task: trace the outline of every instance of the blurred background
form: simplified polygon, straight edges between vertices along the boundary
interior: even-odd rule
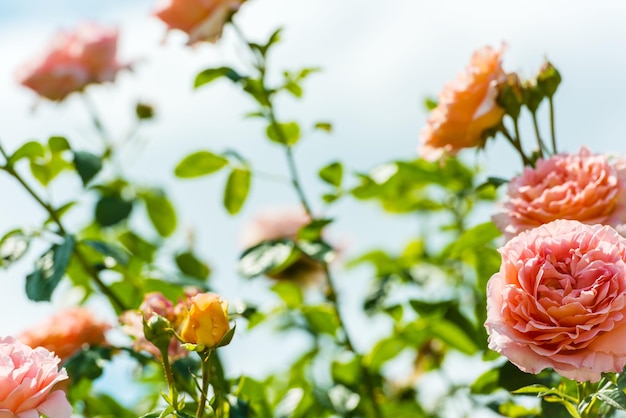
[[[454,1],[387,0],[249,0],[234,19],[251,40],[262,41],[278,27],[283,27],[283,41],[272,51],[270,72],[278,76],[286,69],[321,67],[322,71],[306,80],[303,100],[287,98],[279,103],[279,114],[308,128],[321,119],[335,126],[331,135],[311,130],[294,151],[305,187],[317,212],[325,211],[318,197],[326,190],[315,174],[325,164],[340,159],[348,170],[348,186],[357,181],[349,172],[366,172],[382,162],[415,158],[419,134],[426,121],[425,97],[436,97],[445,82],[454,78],[465,66],[472,52],[481,46],[505,44],[504,69],[532,77],[547,56],[560,71],[564,79],[555,99],[557,136],[562,151],[577,151],[583,144],[595,152],[625,153],[626,83],[622,82],[626,66],[626,30],[623,24],[626,4],[617,0],[594,3],[581,0],[528,1],[522,5],[494,0]],[[239,238],[246,223],[262,208],[297,205],[297,198],[287,183],[254,177],[249,200],[240,214],[230,218],[220,203],[226,173],[194,180],[174,179],[173,170],[178,161],[193,150],[206,149],[216,152],[235,149],[252,162],[253,170],[287,176],[281,148],[263,138],[264,125],[243,115],[255,109],[253,103],[225,80],[194,92],[193,79],[200,70],[221,65],[241,66],[244,53],[228,26],[219,44],[185,48],[186,37],[180,33],[165,34],[165,25],[150,15],[156,0],[45,0],[1,0],[0,7],[0,142],[11,152],[28,139],[44,140],[51,135],[65,135],[77,149],[98,149],[100,144],[80,96],[74,94],[61,104],[42,101],[14,80],[21,65],[45,49],[55,31],[89,20],[115,25],[120,29],[120,58],[132,64],[134,70],[121,73],[115,83],[86,89],[112,136],[122,138],[131,127],[135,103],[142,101],[155,105],[156,119],[141,128],[139,145],[125,152],[121,172],[138,183],[164,187],[178,208],[180,241],[193,234],[197,252],[212,264],[212,287],[232,302],[239,299],[268,303],[262,296],[263,282],[240,279],[234,268],[240,253]],[[325,214],[336,219],[329,236],[345,248],[345,260],[375,246],[398,250],[423,227],[414,217],[388,217],[373,203],[356,203],[348,197]],[[33,267],[28,258],[0,274],[0,335],[14,335],[62,307],[74,304],[80,297],[60,288],[51,303],[31,303],[24,294],[24,279]],[[281,354],[295,353],[305,340],[281,341],[281,346],[255,333],[241,332],[224,353],[230,372],[261,376],[283,364]],[[355,315],[372,273],[365,267],[346,271],[337,265],[336,282],[357,345],[363,350],[387,331],[386,323]],[[0,173],[0,189],[5,200],[0,207],[0,235],[18,226],[38,225],[46,216],[10,177]],[[481,167],[483,175],[512,176],[521,169],[518,159],[501,140],[488,142],[487,153],[466,152],[464,161]],[[79,183],[58,183],[48,198],[59,203],[81,191]],[[104,318],[115,321],[115,316],[96,300],[92,303]],[[528,137],[533,134],[527,122],[521,127]],[[490,213],[484,212],[475,223],[489,220]],[[103,387],[115,393],[105,376]],[[110,380],[123,371],[111,371]],[[78,229],[81,214],[74,217]],[[543,114],[543,129],[549,128]]]

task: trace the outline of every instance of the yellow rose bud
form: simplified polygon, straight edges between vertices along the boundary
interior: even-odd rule
[[[227,310],[228,310],[228,303],[218,295],[214,293],[201,293],[191,297],[191,306],[185,319],[180,334],[181,339],[187,343],[195,344],[210,347],[216,347],[230,329]]]

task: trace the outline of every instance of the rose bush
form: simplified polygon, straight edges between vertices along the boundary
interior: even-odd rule
[[[53,352],[64,361],[85,347],[91,345],[102,345],[106,342],[105,332],[112,326],[95,318],[92,312],[84,308],[77,307],[61,311],[39,324],[23,332],[17,339],[32,347],[43,347]]]
[[[513,178],[508,185],[506,202],[493,218],[494,222],[505,235],[509,239],[521,232],[541,225],[557,219],[570,219],[589,224],[604,224],[619,228],[626,223],[626,159],[611,159],[603,155],[592,154],[588,149],[583,147],[577,154],[559,154],[546,159],[538,160],[535,168],[527,167],[520,176]]]
[[[419,153],[423,157],[430,160],[435,160],[444,155],[456,155],[460,149],[480,146],[484,143],[483,135],[485,131],[498,125],[502,119],[504,111],[496,102],[498,94],[498,84],[506,80],[506,74],[501,65],[502,50],[496,50],[490,47],[485,47],[474,53],[469,64],[463,73],[459,74],[457,78],[445,85],[438,98],[438,104],[430,113],[426,126],[421,132]]]
[[[7,418],[36,418],[43,414],[50,418],[69,418],[72,412],[72,408],[62,390],[53,390],[54,385],[67,379],[66,370],[57,368],[61,360],[45,348],[39,347],[34,349],[11,337],[0,337],[0,417]]]
[[[626,240],[609,226],[589,225],[570,220],[557,220],[520,234],[500,249],[502,260],[500,271],[492,276],[488,283],[487,294],[487,319],[485,324],[489,334],[489,347],[505,356],[525,372],[535,373],[550,367],[563,376],[580,381],[599,381],[602,372],[621,372],[626,362],[626,346],[623,342],[626,337]]]
[[[18,72],[18,81],[41,96],[54,101],[60,101],[66,98],[70,93],[82,91],[88,84],[114,81],[119,70],[128,66],[120,64],[117,58],[117,49],[118,33],[116,29],[103,26],[93,23],[82,23],[72,32],[59,32],[53,39],[47,52],[43,54],[38,54],[36,58],[22,66]]]
[[[186,33],[189,37],[188,45],[195,44],[202,41],[215,42],[220,38],[224,25],[227,21],[239,8],[243,4],[245,0],[161,0],[158,4],[154,14],[167,25],[169,30],[177,29]]]

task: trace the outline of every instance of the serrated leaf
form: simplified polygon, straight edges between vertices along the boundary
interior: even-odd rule
[[[223,204],[229,214],[233,215],[238,213],[241,209],[247,198],[250,189],[251,177],[251,172],[246,168],[234,168],[231,172],[227,180],[224,192]]]
[[[162,237],[168,237],[175,231],[177,224],[177,219],[176,212],[171,202],[165,195],[158,193],[142,193],[141,196],[146,206],[148,216],[156,230]]]
[[[218,68],[214,68],[206,69],[197,74],[194,81],[194,88],[196,89],[218,79],[222,77],[226,77],[232,81],[236,82],[244,78],[231,68],[227,67],[220,67]]]
[[[339,162],[334,162],[327,165],[321,169],[318,173],[320,178],[327,183],[337,188],[341,186],[343,177],[343,165]]]
[[[62,244],[55,244],[35,263],[35,270],[26,277],[26,293],[29,299],[35,301],[49,301],[54,290],[65,273],[74,249],[74,239],[68,235]]]
[[[175,175],[180,178],[193,178],[208,175],[216,172],[228,164],[228,160],[225,158],[208,151],[199,151],[188,155],[179,162],[175,169]]]
[[[269,124],[267,127],[266,130],[266,135],[271,141],[286,145],[291,146],[295,144],[299,141],[300,137],[300,128],[297,122],[289,122],[283,123],[278,122]]]
[[[74,151],[74,157],[73,162],[77,172],[81,178],[83,186],[87,186],[88,183],[101,171],[102,167],[102,163],[101,159],[97,156],[88,152],[80,151]]]

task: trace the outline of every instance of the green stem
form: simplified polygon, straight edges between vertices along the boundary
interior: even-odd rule
[[[533,124],[538,146],[538,154],[540,158],[543,158],[544,156],[543,152],[545,148],[545,146],[542,139],[541,138],[536,112],[531,112],[532,116]]]
[[[550,127],[551,137],[553,152],[556,155],[558,152],[556,142],[555,128],[554,111],[553,99],[551,95],[550,97],[548,97],[549,104],[550,122]]]
[[[514,138],[508,131],[505,126],[501,124],[500,131],[514,148],[516,149],[522,160],[523,166],[532,166],[531,162],[525,154],[522,148],[521,143],[518,138]],[[516,126],[516,132],[517,130],[517,124]]]
[[[178,409],[178,392],[174,380],[170,362],[169,359],[168,348],[164,349],[161,349],[162,362],[168,386],[172,406],[177,413]]]
[[[57,226],[61,235],[65,236],[69,235],[60,218],[52,206],[46,202],[35,192],[15,169],[10,162],[10,158],[1,144],[0,146],[0,152],[6,160],[6,164],[0,168],[4,170],[17,180],[31,197],[49,214],[50,218]],[[98,273],[88,261],[84,255],[77,246],[74,246],[73,253],[78,261],[100,290],[120,312],[128,309],[122,301],[109,288],[99,277]]]
[[[215,349],[209,349],[199,354],[201,358],[202,366],[202,379],[200,399],[198,403],[198,406],[196,414],[196,418],[203,418],[205,413],[206,407],[207,398],[208,390],[211,374],[210,360],[213,353]]]

